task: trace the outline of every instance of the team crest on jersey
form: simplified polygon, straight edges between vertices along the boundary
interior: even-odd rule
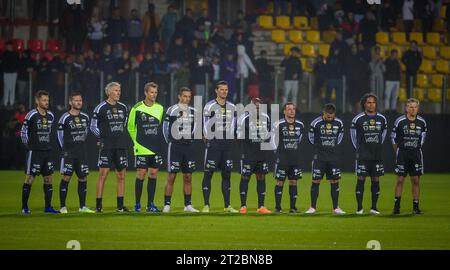
[[[75,117],[74,119],[76,124],[79,124],[80,122],[80,118],[79,117]]]
[[[327,129],[331,129],[332,127],[331,123],[327,123],[326,126]]]
[[[370,119],[369,123],[372,127],[373,126],[376,124],[376,121],[373,119]]]
[[[413,130],[417,127],[416,126],[415,123],[410,123],[410,129]]]
[[[142,112],[141,117],[142,121],[147,121],[147,118],[145,114],[143,113]]]

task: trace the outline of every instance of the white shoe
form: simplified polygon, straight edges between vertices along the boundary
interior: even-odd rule
[[[364,211],[362,208],[361,210],[357,211],[356,212],[357,215],[361,215],[365,212]]]
[[[304,213],[309,214],[314,214],[316,211],[316,209],[311,207],[312,208],[310,208]]]
[[[370,212],[370,213],[374,215],[378,215],[381,213],[379,211],[375,209],[371,209]]]
[[[61,214],[67,214],[68,212],[67,208],[65,207],[61,207],[59,211],[60,211]]]
[[[170,205],[164,205],[162,212],[165,213],[169,213],[170,211]]]
[[[195,209],[192,205],[188,205],[184,207],[184,212],[199,212],[199,210]]]
[[[341,209],[339,207],[333,210],[333,214],[342,215],[342,214],[346,214],[346,212],[345,212]]]

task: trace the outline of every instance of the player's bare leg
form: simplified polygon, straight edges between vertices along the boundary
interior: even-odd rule
[[[163,211],[165,213],[170,212],[171,198],[173,191],[173,187],[176,177],[177,174],[175,173],[168,173],[165,185],[165,195]]]
[[[98,179],[96,185],[96,208],[97,212],[102,212],[102,197],[105,183],[110,170],[109,168],[99,168],[99,174]]]
[[[30,175],[26,175],[22,190],[22,213],[26,215],[30,214],[30,211],[28,205],[29,196],[31,191],[31,187],[34,181],[34,176]]]
[[[256,175],[257,185],[258,204],[258,208],[257,212],[260,213],[267,214],[272,212],[264,206],[266,187],[265,174],[261,174],[257,173]]]
[[[149,168],[148,171],[148,183],[147,185],[148,199],[146,212],[159,212],[161,211],[154,205],[154,199],[156,188],[156,181],[158,172],[158,168]]]
[[[66,198],[68,190],[68,186],[71,179],[71,176],[67,175],[62,175],[59,192],[60,198],[60,213],[64,214],[68,213],[66,206]]]
[[[183,176],[183,181],[184,201],[184,206],[185,204],[184,211],[187,212],[199,212],[199,210],[195,209],[192,205],[191,199],[192,189],[192,173],[184,173]]]
[[[125,178],[126,170],[125,168],[121,170],[116,170],[117,188],[117,211],[120,212],[128,212],[128,208],[127,210],[125,206],[124,208],[124,202],[123,204],[124,199],[125,183]]]
[[[277,181],[275,187],[274,194],[275,192],[275,201],[276,205],[275,210],[276,213],[282,213],[282,209],[281,204],[283,189],[284,185],[284,181],[278,180]]]
[[[413,213],[416,214],[420,214],[422,213],[419,207],[420,185],[419,187],[420,180],[420,176],[411,176],[412,187],[413,203]]]
[[[137,171],[136,175],[135,184],[135,206],[134,211],[136,212],[140,212],[141,206],[140,202],[143,188],[144,180],[146,176],[147,172],[147,169],[139,168],[137,168],[136,171]]]
[[[377,202],[379,197],[380,189],[379,178],[378,176],[374,176],[372,177],[371,178],[371,192],[372,198],[371,196],[372,202],[372,206],[370,212],[372,214],[380,214],[380,213],[377,208]]]
[[[363,214],[363,208],[362,203],[363,201],[364,191],[365,177],[361,176],[358,176],[357,180],[356,191],[357,206],[357,210],[356,214]]]
[[[311,197],[311,204],[310,209],[309,209],[305,212],[308,214],[312,214],[316,212],[317,198],[318,200],[319,193],[319,189],[321,180],[319,179],[315,179],[317,180],[312,180],[310,195]]]

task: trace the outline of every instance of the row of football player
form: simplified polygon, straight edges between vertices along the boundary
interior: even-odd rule
[[[45,207],[44,211],[50,213],[67,213],[65,202],[70,179],[74,171],[79,179],[78,192],[80,199],[80,212],[95,212],[86,207],[86,182],[88,171],[85,143],[89,127],[99,139],[99,173],[96,189],[96,212],[102,212],[103,188],[110,169],[115,169],[117,177],[117,212],[128,212],[123,203],[127,162],[126,128],[133,141],[135,160],[137,170],[135,189],[136,203],[133,211],[139,212],[141,208],[140,201],[145,178],[148,174],[148,193],[147,212],[160,212],[154,203],[157,173],[162,161],[158,139],[159,126],[164,122],[163,132],[168,144],[168,174],[166,182],[163,212],[170,212],[171,196],[177,172],[182,171],[185,203],[184,212],[199,212],[191,204],[192,184],[192,173],[196,168],[192,153],[196,150],[191,139],[177,139],[169,132],[174,122],[187,124],[192,135],[195,129],[194,110],[190,105],[191,91],[187,88],[181,88],[178,103],[168,109],[163,120],[163,107],[156,102],[159,87],[154,83],[146,84],[144,90],[146,98],[134,106],[129,113],[126,106],[120,102],[121,85],[113,81],[104,88],[108,99],[96,107],[91,122],[88,115],[81,111],[83,101],[80,93],[73,93],[70,97],[71,109],[58,120],[58,143],[62,149],[60,194],[61,210],[56,210],[51,206],[53,162],[50,157],[51,148],[50,135],[54,116],[48,109],[48,92],[38,91],[35,98],[37,107],[27,114],[21,133],[23,142],[28,147],[25,182],[22,191],[22,214],[30,214],[28,199],[35,176],[42,174],[44,179]],[[264,205],[266,189],[265,178],[268,168],[265,152],[261,148],[261,139],[246,139],[242,141],[241,179],[240,186],[241,207],[238,211],[230,205],[230,181],[232,165],[231,150],[233,141],[214,138],[206,141],[204,173],[202,184],[204,203],[203,212],[209,212],[210,203],[211,179],[214,171],[220,170],[222,177],[222,191],[224,199],[224,212],[247,213],[247,200],[248,183],[252,174],[257,175],[258,213],[272,213]],[[365,178],[371,177],[372,206],[370,212],[378,215],[377,202],[380,190],[379,179],[384,173],[382,158],[382,147],[386,134],[387,122],[385,117],[377,111],[377,96],[367,93],[361,100],[362,112],[351,121],[351,139],[357,153],[356,169],[357,179],[356,190],[357,214],[363,214],[362,204]],[[421,148],[426,136],[426,121],[418,115],[419,102],[413,98],[406,102],[406,113],[396,120],[391,136],[396,156],[396,166],[395,171],[398,176],[395,194],[394,214],[400,213],[400,200],[406,175],[410,174],[413,185],[413,213],[419,213],[419,180],[423,170],[423,158]],[[327,103],[322,114],[311,123],[308,136],[315,149],[312,172],[311,206],[306,213],[315,213],[320,181],[325,176],[330,180],[334,214],[346,213],[338,207],[340,169],[336,162],[340,159],[337,149],[343,137],[343,122],[335,116],[335,106]],[[304,126],[296,117],[295,103],[286,103],[283,108],[284,118],[274,122],[275,133],[279,135],[279,143],[276,151],[277,159],[274,176],[277,181],[275,188],[276,212],[282,212],[281,201],[284,180],[289,179],[290,212],[296,213],[297,181],[301,176],[302,169],[298,161],[301,140]],[[221,81],[216,86],[216,98],[205,104],[203,125],[207,127],[213,117],[220,117],[225,120],[211,130],[223,132],[223,139],[233,130],[226,127],[235,122],[234,105],[227,101],[228,89],[226,82]],[[259,134],[268,130],[260,124],[250,128],[250,113],[237,120],[244,124],[242,132]],[[258,113],[260,99],[252,99]],[[267,114],[256,113],[257,117],[269,118]],[[186,132],[182,125],[177,128],[181,132]],[[269,123],[263,119],[257,118],[262,123]]]

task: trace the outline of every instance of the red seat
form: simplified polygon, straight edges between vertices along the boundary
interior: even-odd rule
[[[18,52],[23,52],[25,48],[24,47],[24,40],[22,39],[14,39],[12,40],[13,48],[14,50]]]
[[[49,39],[46,43],[46,49],[51,52],[60,52],[61,50],[61,42],[60,40],[56,40]]]
[[[28,49],[29,49],[33,52],[39,53],[43,51],[43,41],[41,40],[35,39],[32,39],[28,40]]]

